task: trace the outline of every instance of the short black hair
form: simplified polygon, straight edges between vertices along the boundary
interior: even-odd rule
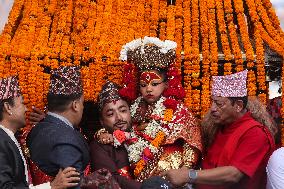
[[[2,100],[0,100],[0,121],[4,120],[3,119],[4,108],[4,104],[7,103],[12,106],[16,105],[15,104],[14,98],[12,97],[10,97],[10,98]]]
[[[48,110],[52,112],[64,112],[67,108],[67,107],[71,102],[80,98],[83,94],[83,93],[74,94],[70,95],[59,95],[48,93],[47,98],[47,100]]]
[[[247,106],[248,100],[248,96],[244,96],[246,97],[228,97],[228,98],[231,102],[232,106],[233,105],[238,101],[241,100],[242,101],[244,106],[243,107],[244,110]]]

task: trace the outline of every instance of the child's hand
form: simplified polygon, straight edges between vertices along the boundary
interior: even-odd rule
[[[103,144],[109,144],[113,143],[113,135],[108,133],[101,133],[98,137],[99,142]]]

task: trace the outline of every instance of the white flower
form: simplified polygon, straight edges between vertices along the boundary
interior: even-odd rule
[[[126,61],[127,59],[127,50],[123,48],[120,53],[120,55],[119,60]]]
[[[139,38],[132,41],[123,45],[121,50],[119,59],[123,61],[126,61],[127,59],[127,54],[128,50],[134,50],[140,46],[141,46],[141,53],[144,54],[144,46],[148,44],[153,44],[159,47],[160,48],[160,52],[165,54],[166,53],[171,50],[175,50],[177,47],[177,43],[173,41],[169,40],[162,41],[158,38],[145,36],[143,39]]]
[[[149,136],[154,139],[156,136],[158,132],[162,131],[168,136],[170,132],[167,128],[162,127],[161,123],[164,123],[163,118],[164,118],[164,113],[166,109],[166,108],[163,103],[166,99],[166,98],[162,96],[156,103],[154,107],[154,109],[151,116],[163,119],[161,120],[158,120],[152,119],[148,124],[143,133]],[[129,156],[129,161],[132,163],[138,162],[141,158],[143,154],[143,150],[147,147],[150,149],[153,155],[157,153],[159,150],[150,143],[149,141],[142,137],[138,136],[132,130],[131,134],[131,138],[138,138],[138,141],[128,146],[126,146]],[[131,107],[130,106],[131,116],[133,117],[137,111],[139,105],[142,99],[141,95],[135,101]]]
[[[126,44],[127,47],[131,50],[135,50],[135,49],[143,44],[143,42],[141,38],[134,40]]]
[[[166,53],[171,50],[175,50],[177,47],[177,43],[173,41],[169,40],[166,40],[164,43],[163,47],[159,50],[161,51],[159,52]]]
[[[123,61],[126,61],[127,59],[127,54],[128,50],[134,50],[138,47],[141,46],[142,42],[142,39],[140,38],[138,39],[137,39],[125,44],[124,46],[123,44],[121,51],[120,50],[120,55],[119,59]]]
[[[138,108],[140,102],[142,98],[141,95],[140,98],[139,96],[131,106],[130,109],[131,117],[135,117],[133,116],[135,115]]]
[[[145,36],[143,40],[144,45],[149,44],[154,44],[159,47],[162,48],[164,44],[165,43],[158,38],[154,37],[149,37]]]

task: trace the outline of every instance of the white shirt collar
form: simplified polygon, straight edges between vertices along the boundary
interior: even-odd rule
[[[74,129],[74,128],[70,121],[66,118],[65,117],[60,115],[56,113],[50,112],[46,113],[51,116],[55,117],[59,119],[69,126]]]

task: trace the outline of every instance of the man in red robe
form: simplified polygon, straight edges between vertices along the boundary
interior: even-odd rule
[[[196,170],[183,168],[169,171],[164,174],[172,184],[179,186],[188,183],[195,184],[198,189],[232,189],[236,188],[247,189],[258,189],[265,188],[266,184],[266,175],[265,168],[268,160],[275,147],[274,141],[270,130],[265,126],[254,119],[246,107],[248,101],[246,83],[247,71],[243,71],[235,74],[224,76],[217,76],[213,77],[212,96],[212,105],[210,111],[210,115],[216,127],[211,144],[209,145],[202,163],[203,170]],[[211,128],[211,131],[215,130]]]

